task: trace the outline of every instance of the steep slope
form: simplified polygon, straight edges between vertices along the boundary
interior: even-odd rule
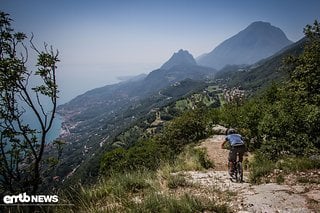
[[[290,55],[295,56],[301,54],[306,43],[306,39],[304,38],[297,42],[288,46],[281,50],[277,53],[272,56],[262,60],[250,66],[227,66],[223,69],[218,72],[215,77],[217,79],[224,79],[227,84],[231,87],[236,86],[241,86],[245,88],[245,89],[256,90],[260,88],[263,88],[268,85],[272,82],[278,82],[286,78],[287,78],[287,73],[282,70],[284,63],[284,59]]]
[[[237,34],[226,40],[219,45],[213,50],[209,53],[205,54],[198,58],[198,64],[215,68],[216,69],[220,69],[229,64],[230,65],[252,64],[262,59],[270,56],[274,54],[286,46],[291,44],[292,42],[289,40],[281,29],[271,25],[270,23],[258,21],[251,24],[248,27]]]
[[[154,90],[158,90],[162,88],[166,87],[173,83],[189,78],[191,79],[198,80],[208,78],[212,78],[217,70],[207,67],[199,66],[193,57],[188,51],[184,50],[179,50],[178,52],[174,53],[170,59],[162,65],[160,69],[151,72],[145,79],[144,84],[145,86],[144,91]]]

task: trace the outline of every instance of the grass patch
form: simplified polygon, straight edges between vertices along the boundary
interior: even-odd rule
[[[175,175],[170,175],[167,181],[167,185],[169,189],[175,189],[179,187],[186,187],[192,185],[186,181],[185,177],[181,174],[177,174]]]
[[[205,196],[195,196],[188,194],[172,194],[154,187],[160,180],[155,177],[156,172],[137,172],[124,175],[114,174],[107,178],[102,180],[94,186],[88,187],[79,186],[69,193],[68,203],[71,203],[75,205],[72,209],[68,209],[68,211],[72,210],[74,212],[187,212],[231,212],[228,206],[219,204]],[[171,175],[168,180],[167,188],[172,189],[180,187],[187,187],[191,185],[185,179],[183,175]],[[57,212],[63,212],[67,210],[65,207],[61,207]]]
[[[206,198],[199,198],[191,195],[185,194],[183,196],[179,197],[154,193],[145,198],[144,202],[137,204],[135,203],[134,205],[128,206],[129,212],[182,212],[187,213],[200,212],[204,212],[208,211],[213,212],[231,212],[226,205],[218,205],[214,202]]]
[[[319,178],[307,177],[298,177],[297,180],[299,183],[307,183],[316,184],[320,184],[320,180]]]
[[[320,167],[320,159],[318,158],[295,157],[285,157],[281,159],[276,162],[269,160],[265,158],[260,154],[256,154],[252,162],[249,163],[250,171],[250,182],[255,183],[260,183],[262,177],[265,177],[270,174],[276,169],[281,170],[285,173],[283,174],[294,172],[305,171],[315,169],[319,169]],[[284,182],[284,178],[281,174],[276,177],[276,182],[278,183],[282,183]]]
[[[207,157],[206,150],[197,148],[189,144],[179,155],[173,163],[165,162],[157,171],[149,170],[132,171],[125,173],[110,173],[92,186],[85,186],[79,185],[69,192],[66,203],[70,203],[75,204],[71,211],[78,212],[169,212],[230,212],[229,208],[225,205],[217,204],[206,196],[192,196],[188,194],[182,194],[169,189],[175,189],[194,186],[194,184],[188,182],[182,174],[173,175],[174,172],[193,170],[202,170],[214,166]],[[61,207],[61,212],[64,212],[65,208]]]
[[[120,176],[119,183],[120,181],[121,185],[125,191],[126,192],[133,193],[137,193],[143,190],[150,188],[151,186],[150,182],[147,180],[152,177],[150,175],[148,179],[148,175],[151,174],[148,174],[144,172],[134,172],[136,173],[132,173],[121,175]]]
[[[120,211],[124,203],[128,203],[132,197],[136,194],[142,194],[153,190],[156,188],[155,177],[153,172],[145,171],[138,171],[136,172],[131,172],[126,174],[116,173],[112,174],[107,178],[101,179],[98,183],[93,186],[89,186],[85,187],[81,185],[79,185],[70,190],[66,195],[68,202],[75,204],[74,211],[78,211],[79,210],[87,212],[98,212],[102,209],[107,212],[110,210],[111,212]]]
[[[307,170],[320,168],[320,160],[318,159],[307,158],[303,157],[304,158],[298,158],[288,157],[278,161],[276,164],[277,168],[282,170],[286,172],[290,172],[305,171]]]

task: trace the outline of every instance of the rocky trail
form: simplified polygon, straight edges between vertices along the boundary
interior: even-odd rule
[[[203,172],[199,171],[193,171],[185,172],[185,175],[188,181],[204,187],[214,187],[223,192],[234,194],[229,204],[234,211],[235,212],[316,212],[320,212],[320,183],[300,183],[293,181],[295,176],[288,177],[289,181],[285,181],[283,184],[271,183],[256,185],[249,184],[249,173],[245,171],[244,178],[244,183],[236,183],[230,181],[227,170],[227,162],[228,150],[221,149],[221,145],[225,137],[224,135],[216,135],[207,139],[201,143],[201,147],[207,148],[209,158],[215,163],[215,169]],[[320,172],[315,170],[317,177],[320,177]]]

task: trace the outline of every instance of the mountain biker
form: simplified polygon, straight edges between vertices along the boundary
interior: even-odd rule
[[[235,129],[234,129],[231,128],[226,131],[226,136],[225,140],[221,146],[222,149],[224,149],[225,144],[228,142],[230,146],[230,150],[228,159],[229,163],[229,174],[232,178],[233,176],[234,170],[234,166],[236,162],[237,154],[239,155],[239,161],[242,162],[243,160],[243,156],[246,150],[244,141],[241,135],[237,133]]]

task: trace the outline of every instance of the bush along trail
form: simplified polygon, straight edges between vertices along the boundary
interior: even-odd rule
[[[206,148],[209,159],[214,162],[215,168],[207,171],[193,171],[183,172],[187,181],[205,188],[215,188],[221,192],[229,195],[227,201],[233,212],[317,212],[320,208],[320,170],[314,170],[306,172],[286,173],[282,170],[276,169],[267,176],[262,184],[254,184],[250,183],[250,176],[249,172],[244,172],[244,183],[237,183],[230,181],[227,169],[228,150],[221,149],[221,145],[225,137],[224,135],[215,135],[201,142],[200,148]],[[250,163],[250,156],[244,160],[244,168]]]

